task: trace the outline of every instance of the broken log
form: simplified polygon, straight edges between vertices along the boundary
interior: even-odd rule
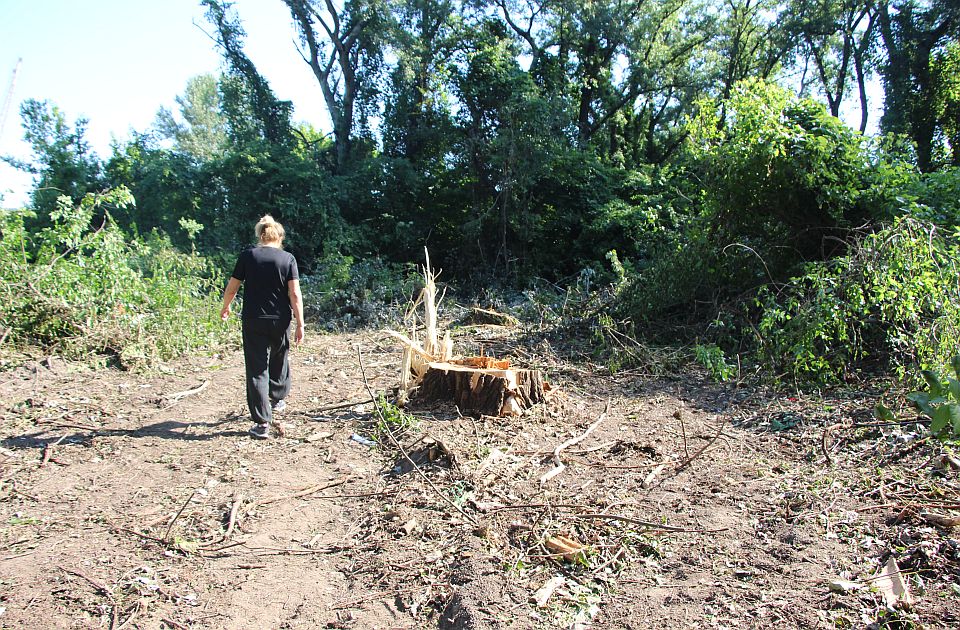
[[[514,328],[519,326],[519,320],[514,316],[492,310],[473,307],[458,323],[462,325],[474,325],[481,326],[488,325]]]
[[[419,400],[427,401],[438,400],[453,400],[460,410],[493,416],[517,415],[524,410],[544,400],[549,384],[544,381],[540,371],[497,367],[476,367],[453,362],[430,362],[419,384],[415,396]]]

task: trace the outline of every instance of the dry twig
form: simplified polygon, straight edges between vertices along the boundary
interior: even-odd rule
[[[266,505],[284,500],[300,498],[334,487],[347,483],[351,478],[349,476],[343,479],[325,484],[320,484],[309,487],[288,495],[283,495],[272,497],[254,502],[258,506]]]
[[[584,433],[561,444],[554,449],[553,456],[555,467],[540,477],[540,484],[545,483],[562,472],[566,467],[560,458],[561,451],[580,442],[590,435],[604,420],[609,410],[610,404],[608,400],[604,410],[596,421],[590,425]]]
[[[197,494],[197,490],[195,488],[191,494],[181,507],[169,524],[162,538],[163,541],[168,542],[170,541],[169,537],[174,525],[189,504]]]
[[[705,529],[690,529],[660,524],[619,515],[598,513],[589,513],[585,514],[574,514],[573,517],[581,519],[590,519],[613,520],[646,527],[655,531],[683,532],[684,533],[713,533],[725,531],[729,528]]]
[[[675,468],[674,472],[677,473],[679,472],[688,466],[718,440],[721,436],[726,425],[727,421],[725,419],[720,425],[715,435],[702,447],[696,451],[693,455],[686,458]]]
[[[205,390],[208,386],[210,382],[209,380],[204,380],[199,386],[186,390],[178,392],[165,396],[165,398],[174,402],[174,403],[178,402],[184,398],[197,394]]]

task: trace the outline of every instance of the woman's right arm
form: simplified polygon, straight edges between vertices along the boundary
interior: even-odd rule
[[[242,282],[236,278],[231,276],[225,289],[223,296],[223,302],[220,314],[222,320],[227,320],[230,313],[230,306],[238,292]]]

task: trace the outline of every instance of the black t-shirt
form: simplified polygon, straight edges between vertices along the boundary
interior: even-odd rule
[[[232,275],[236,279],[244,282],[244,297],[241,315],[242,319],[269,319],[290,322],[292,313],[288,292],[288,282],[299,278],[297,262],[293,255],[279,248],[266,246],[257,246],[243,251],[239,257]]]

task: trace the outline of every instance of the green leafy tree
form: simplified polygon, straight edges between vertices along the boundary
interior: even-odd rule
[[[291,13],[302,44],[301,56],[307,61],[320,86],[333,127],[337,169],[342,172],[351,154],[353,135],[365,129],[369,117],[376,109],[377,83],[382,72],[384,37],[388,31],[390,13],[385,0],[347,0],[339,10],[331,0],[284,0]],[[357,118],[358,107],[364,115]]]
[[[717,13],[715,33],[709,44],[709,48],[715,55],[717,77],[719,81],[719,95],[721,103],[730,98],[739,83],[747,79],[767,80],[772,78],[793,46],[788,31],[780,27],[779,20],[783,14],[781,0],[728,0],[713,8]]]
[[[217,0],[201,0],[207,11],[207,17],[215,29],[216,41],[229,68],[228,76],[233,80],[223,82],[221,89],[225,112],[227,116],[229,134],[236,143],[261,139],[273,144],[282,144],[291,140],[291,123],[292,103],[277,99],[270,86],[243,51],[243,40],[245,33],[239,20],[231,9],[231,5]]]
[[[190,154],[161,147],[151,135],[137,134],[128,143],[114,147],[112,155],[105,165],[105,177],[111,188],[126,187],[139,202],[116,209],[112,216],[123,229],[133,234],[147,234],[156,229],[161,230],[176,244],[182,247],[190,246],[190,241],[179,225],[182,218],[193,219],[202,215],[202,191],[208,187],[208,166],[201,165]]]
[[[705,45],[715,32],[714,20],[701,17],[706,4],[698,0],[670,0],[666,2],[541,2],[533,0],[498,0],[499,14],[531,57],[529,71],[544,98],[563,104],[579,145],[629,163],[652,161],[663,162],[677,149],[682,138],[678,122],[691,111],[695,100],[704,94],[714,78],[704,57]],[[569,133],[563,127],[557,126],[556,133]]]
[[[869,111],[866,82],[871,67],[869,55],[874,46],[877,30],[874,15],[874,3],[870,0],[843,0],[839,2],[827,0],[794,0],[789,7],[789,16],[786,28],[797,38],[801,58],[804,66],[812,65],[814,80],[819,86],[819,92],[825,97],[830,114],[839,118],[842,102],[851,90],[850,83],[855,80],[860,102],[861,118],[859,127],[862,134],[867,128]]]
[[[935,59],[933,72],[936,96],[934,103],[934,107],[940,128],[947,142],[953,166],[960,166],[960,42],[951,42]]]
[[[392,39],[392,49],[397,59],[388,84],[385,121],[383,135],[384,152],[391,157],[402,157],[416,165],[433,170],[439,167],[437,163],[450,148],[452,133],[452,98],[448,91],[448,82],[453,70],[452,57],[459,44],[457,19],[452,1],[447,0],[414,0],[402,4],[395,9],[395,27]]]
[[[175,98],[179,108],[178,116],[168,109],[162,107],[156,117],[155,125],[161,138],[173,141],[176,150],[202,162],[218,157],[225,151],[227,144],[227,121],[222,112],[217,78],[211,74],[195,76],[189,80],[184,94]]]
[[[49,215],[56,210],[59,197],[64,196],[77,201],[89,192],[99,190],[102,186],[100,175],[101,164],[84,138],[87,120],[80,118],[71,126],[62,110],[49,102],[29,99],[21,105],[21,111],[24,139],[31,147],[33,156],[31,161],[20,161],[8,158],[3,158],[13,166],[34,176],[34,188],[31,194],[31,204],[40,226],[50,225]]]
[[[936,109],[931,106],[937,99],[933,62],[938,51],[960,34],[960,4],[953,0],[886,0],[877,2],[877,12],[881,35],[886,55],[886,61],[882,68],[885,96],[884,112],[881,121],[882,130],[907,135],[916,145],[918,167],[925,173],[937,167],[934,160],[937,125]]]

